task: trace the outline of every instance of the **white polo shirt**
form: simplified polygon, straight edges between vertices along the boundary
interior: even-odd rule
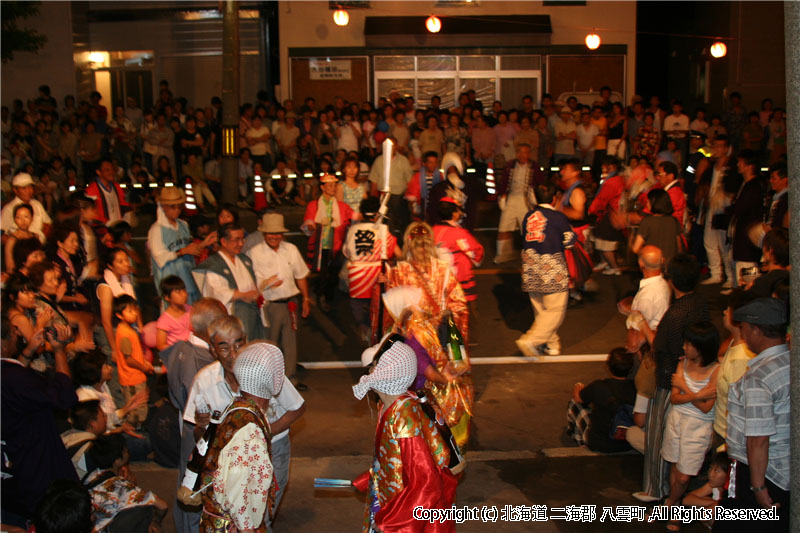
[[[183,415],[183,420],[196,425],[195,417],[198,404],[210,406],[211,412],[216,411],[222,413],[239,394],[233,391],[224,379],[224,369],[218,361],[202,368],[194,378]],[[279,394],[271,398],[267,411],[267,417],[270,424],[272,424],[289,411],[294,411],[300,409],[304,403],[304,400],[289,379],[285,379]],[[284,431],[272,437],[272,443],[284,438],[289,434],[289,428]]]

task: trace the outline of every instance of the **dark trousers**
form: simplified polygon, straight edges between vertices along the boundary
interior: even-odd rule
[[[751,521],[737,520],[723,521],[719,520],[715,521],[712,532],[717,533],[750,533],[755,532],[784,533],[789,531],[789,516],[790,492],[782,490],[766,478],[766,487],[773,502],[778,506],[777,511],[780,519],[776,521]],[[726,509],[756,509],[760,508],[750,487],[751,483],[750,473],[748,465],[737,461],[735,475],[735,497],[731,498],[727,496],[721,500],[720,506]]]
[[[329,304],[333,301],[338,283],[338,277],[342,264],[341,257],[341,253],[335,253],[329,249],[321,250],[319,275],[315,291],[318,297],[324,297]]]

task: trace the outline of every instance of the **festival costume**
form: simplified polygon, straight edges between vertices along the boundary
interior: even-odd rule
[[[328,205],[331,205],[330,214],[318,208],[325,205],[320,199],[311,201],[307,206],[304,219],[305,222],[314,222],[317,226],[316,231],[309,236],[308,247],[308,259],[313,270],[320,271],[322,267],[322,251],[328,248],[333,256],[342,249],[347,229],[352,217],[353,211],[346,203],[338,201],[332,196]],[[332,229],[332,244],[326,248],[324,233],[328,229]]]
[[[231,404],[225,414],[208,449],[205,466],[202,473],[201,486],[211,486],[201,494],[203,506],[200,528],[201,533],[225,533],[239,529],[255,529],[260,532],[267,532],[266,525],[272,512],[277,488],[271,461],[271,432],[268,421],[253,399],[238,396]],[[244,432],[249,439],[239,443],[240,432]],[[219,468],[222,459],[224,468]],[[266,449],[267,457],[262,456]]]
[[[361,222],[352,225],[348,230],[343,249],[344,256],[348,259],[347,268],[350,294],[350,298],[370,298],[381,270],[381,260],[393,258],[397,240],[389,231],[388,225],[369,222]]]
[[[104,224],[109,223],[109,209],[108,204],[103,192],[104,189],[97,179],[87,186],[85,193],[89,197],[94,199],[97,212],[97,220]],[[120,213],[124,213],[126,209],[130,207],[119,184],[113,181],[112,186],[112,190],[116,192],[118,199]]]
[[[452,521],[431,523],[413,518],[413,509],[417,507],[442,509],[451,507],[455,499],[457,480],[446,468],[449,460],[449,451],[433,422],[423,413],[416,398],[409,394],[399,397],[391,406],[384,408],[378,423],[375,440],[375,455],[372,468],[353,481],[353,486],[362,491],[370,490],[362,531],[366,533],[377,529],[384,532],[432,532],[439,533],[455,531],[455,525]]]
[[[442,245],[450,251],[458,281],[463,289],[467,301],[473,301],[477,300],[476,287],[473,271],[473,265],[480,266],[485,253],[483,247],[470,232],[454,222],[447,222],[433,227],[434,242],[438,245]]]
[[[155,286],[160,292],[160,281],[171,275],[175,275],[181,278],[185,284],[188,295],[187,303],[191,305],[201,297],[192,275],[192,270],[195,266],[194,256],[188,255],[178,255],[180,250],[193,242],[188,223],[178,218],[174,226],[167,218],[160,204],[157,211],[157,220],[151,227],[148,233],[148,244],[151,254],[151,263]]]
[[[586,217],[586,207],[584,204],[584,209],[583,216],[578,220],[568,219],[576,236],[574,246],[567,248],[564,252],[570,278],[570,289],[578,289],[582,287],[591,275],[594,264],[589,255],[585,250],[586,236],[586,231],[590,227]],[[564,207],[571,207],[570,200],[572,194],[574,190],[579,188],[586,193],[581,181],[577,181],[569,186],[562,196],[561,205]]]
[[[434,258],[425,272],[406,261],[399,262],[389,273],[389,287],[408,286],[420,288],[422,295],[418,306],[413,312],[407,323],[406,329],[409,335],[413,335],[428,352],[440,372],[451,363],[439,340],[438,330],[446,311],[451,311],[455,323],[466,340],[468,336],[468,315],[466,299],[463,290],[447,264]],[[469,424],[474,396],[474,389],[471,377],[465,374],[446,384],[427,382],[425,387],[431,391],[458,443],[462,447],[466,444],[469,434]],[[391,320],[387,313],[387,320]]]

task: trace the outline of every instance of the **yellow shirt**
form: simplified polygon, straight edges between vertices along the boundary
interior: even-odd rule
[[[721,437],[726,437],[727,431],[727,406],[728,392],[731,385],[738,380],[745,374],[749,360],[756,356],[748,349],[746,343],[742,342],[740,344],[729,347],[725,355],[718,375],[717,386],[717,392],[715,404],[715,419],[713,424],[713,428]]]

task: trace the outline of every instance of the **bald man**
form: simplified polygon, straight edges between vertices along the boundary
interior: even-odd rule
[[[638,311],[643,319],[646,320],[651,330],[655,331],[661,319],[669,306],[671,294],[668,284],[662,275],[663,261],[662,251],[657,246],[647,245],[641,249],[638,258],[638,263],[644,278],[640,281],[638,290],[631,305],[631,313]]]

